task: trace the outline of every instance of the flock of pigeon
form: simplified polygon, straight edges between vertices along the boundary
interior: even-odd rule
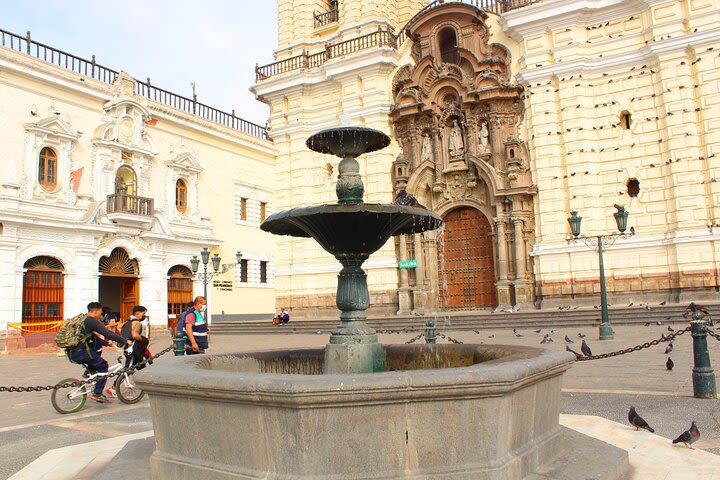
[[[695,421],[692,421],[690,428],[682,433],[675,439],[671,442],[674,444],[682,443],[690,449],[696,449],[691,445],[695,442],[700,439],[700,434]],[[628,420],[630,424],[634,426],[637,432],[640,428],[647,430],[653,434],[655,430],[636,412],[635,407],[631,406],[628,415]]]

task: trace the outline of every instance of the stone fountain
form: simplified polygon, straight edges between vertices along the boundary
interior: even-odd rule
[[[393,235],[417,233],[439,227],[443,221],[425,208],[363,202],[363,185],[356,156],[386,147],[391,139],[381,132],[367,128],[345,127],[322,131],[307,140],[309,149],[341,157],[337,187],[338,204],[296,208],[271,215],[260,228],[281,235],[313,238],[342,264],[336,294],[341,321],[324,349],[281,350],[234,354],[210,354],[173,359],[137,373],[138,382],[149,394],[157,448],[150,459],[154,479],[275,479],[279,480],[442,479],[483,480],[573,478],[609,479],[624,478],[629,468],[626,452],[559,426],[561,376],[574,362],[573,354],[520,346],[455,344],[381,345],[365,318],[369,297],[363,262]]]

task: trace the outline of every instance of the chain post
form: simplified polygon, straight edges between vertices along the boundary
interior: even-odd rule
[[[175,336],[173,342],[173,350],[175,356],[184,356],[185,352],[185,343],[184,336],[182,331],[178,331]]]
[[[427,344],[435,344],[437,340],[435,328],[435,323],[433,319],[429,319],[426,323],[425,335],[425,339]]]
[[[700,311],[694,311],[692,315],[691,325],[693,341],[693,346],[694,366],[692,372],[694,398],[717,398],[717,392],[715,375],[711,365],[707,342],[708,330],[707,322],[703,321],[704,313]]]

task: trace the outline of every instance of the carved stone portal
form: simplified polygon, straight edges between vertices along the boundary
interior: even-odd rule
[[[523,112],[522,89],[511,81],[509,50],[498,44],[488,43],[489,31],[485,23],[487,15],[471,5],[453,2],[439,6],[413,20],[407,27],[415,64],[399,67],[393,81],[394,108],[391,115],[395,135],[403,151],[391,168],[395,193],[404,188],[424,204],[447,220],[445,229],[436,239],[432,232],[398,240],[396,244],[400,260],[417,259],[418,267],[400,275],[399,312],[435,309],[466,309],[530,307],[534,301],[532,264],[526,255],[532,247],[534,231],[533,198],[536,193],[528,163],[529,153],[519,131]]]

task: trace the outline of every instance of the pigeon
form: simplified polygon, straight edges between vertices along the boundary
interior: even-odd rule
[[[634,407],[631,405],[628,415],[628,420],[630,424],[634,426],[637,432],[641,428],[645,429],[654,434],[654,429],[650,427],[646,421],[642,417],[638,415]]]
[[[662,324],[662,322],[660,321],[656,321],[656,325],[661,326]]]
[[[584,355],[588,357],[592,356],[592,353],[590,348],[587,344],[584,338],[582,341],[581,350]]]
[[[524,335],[518,334],[520,333],[515,333],[515,336],[518,338],[522,337]]]
[[[575,351],[568,346],[566,346],[566,351],[573,353],[576,357],[576,359],[580,359],[583,358],[583,355]]]
[[[555,332],[554,328],[553,330],[550,330],[550,334],[554,334]]]
[[[645,304],[644,307],[645,309],[649,311],[652,310],[652,309],[649,304]]]
[[[628,307],[632,307],[634,304],[634,302],[631,302],[628,306]]]
[[[671,372],[674,367],[674,363],[670,357],[669,356],[666,362],[666,370]]]
[[[666,305],[666,301],[662,301],[662,302],[658,304],[661,306],[662,306]]]
[[[692,421],[691,428],[684,432],[679,436],[671,443],[675,444],[680,443],[684,443],[689,449],[695,449],[690,445],[700,438],[700,433],[696,425],[695,421]]]
[[[581,333],[580,331],[577,336],[579,337],[577,338],[585,338],[586,336],[586,335]]]
[[[516,334],[517,334],[517,332],[516,328],[513,328],[513,333]]]
[[[550,343],[554,342],[552,338],[551,338],[549,334],[546,334],[540,343],[543,344]]]
[[[593,308],[595,309],[599,309],[600,307],[596,305],[594,305]]]
[[[635,231],[634,226],[631,226],[630,229],[631,235],[635,235]]]
[[[495,338],[495,335],[493,334],[491,335],[489,335],[488,338]]]
[[[566,334],[565,339],[566,343],[574,343],[573,340],[571,340]]]
[[[667,329],[670,332],[674,332],[674,329],[670,326],[668,324]]]
[[[535,333],[541,333],[541,329],[538,329],[533,331],[535,331]]]
[[[665,354],[668,355],[672,352],[674,347],[672,342],[670,342],[666,348],[665,350]]]
[[[473,330],[474,333],[479,334],[480,334],[480,331],[478,330]]]
[[[417,199],[413,195],[408,193],[403,189],[398,192],[398,193],[394,201],[396,205],[416,207],[423,208],[427,208],[419,203]]]
[[[646,322],[644,325],[645,327],[650,326],[650,322]]]

